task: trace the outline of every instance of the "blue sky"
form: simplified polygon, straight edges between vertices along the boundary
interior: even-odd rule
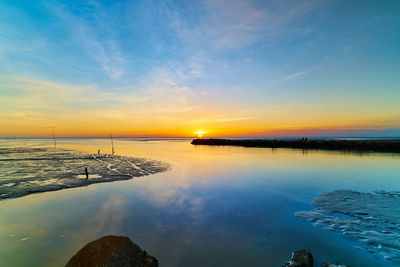
[[[145,131],[158,135],[186,135],[202,129],[212,135],[290,135],[294,133],[348,133],[385,135],[385,132],[400,135],[400,48],[400,1],[208,1],[70,1],[62,3],[57,1],[0,1],[0,124],[4,125],[0,135],[46,135],[49,128],[56,128],[61,135],[100,135],[109,131],[122,135],[142,135]]]

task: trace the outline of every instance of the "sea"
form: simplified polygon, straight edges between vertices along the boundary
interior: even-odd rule
[[[400,155],[388,153],[363,153],[315,150],[255,148],[220,146],[193,146],[189,138],[114,138],[111,143],[110,138],[2,138],[0,142],[0,266],[63,266],[84,244],[106,235],[118,235],[127,236],[159,261],[159,266],[281,266],[290,259],[293,251],[308,249],[313,255],[316,267],[325,262],[336,262],[353,266],[400,266]],[[85,167],[89,174],[86,180]]]

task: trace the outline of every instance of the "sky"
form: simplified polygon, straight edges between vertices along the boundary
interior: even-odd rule
[[[51,136],[54,130],[56,136],[128,136],[195,136],[201,133],[205,136],[400,136],[400,1],[283,0],[241,1],[231,0],[155,1],[145,0],[123,1],[10,1],[0,0],[0,136]]]

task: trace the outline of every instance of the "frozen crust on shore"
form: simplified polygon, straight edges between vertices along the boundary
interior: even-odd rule
[[[312,211],[301,211],[294,214],[297,216],[303,218],[311,222],[316,226],[333,231],[338,231],[352,239],[360,241],[365,245],[365,249],[372,254],[378,254],[384,258],[390,260],[400,263],[400,192],[392,192],[380,191],[368,193],[364,193],[350,190],[336,190],[336,191],[324,193],[320,196],[311,200],[311,203],[319,208]]]
[[[92,154],[86,154],[78,151],[62,149],[34,148],[0,148],[0,199],[13,198],[24,196],[29,194],[84,186],[95,183],[109,182],[121,180],[126,180],[165,171],[169,169],[169,165],[163,162],[141,158],[137,158],[105,154],[96,155]],[[90,177],[86,180],[85,168],[87,168]]]

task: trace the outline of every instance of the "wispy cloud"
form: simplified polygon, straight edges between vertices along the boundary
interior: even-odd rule
[[[110,78],[115,79],[119,78],[125,73],[124,66],[124,59],[117,40],[114,36],[115,35],[113,26],[110,20],[102,9],[101,4],[92,1],[86,8],[87,9],[92,9],[92,12],[88,18],[84,20],[85,16],[78,16],[73,14],[60,4],[47,4],[46,6],[50,12],[58,17],[58,23],[61,23],[63,28],[70,34],[74,43],[80,47],[96,61]],[[86,10],[84,7],[82,13]]]
[[[251,117],[228,117],[226,118],[222,118],[217,120],[217,122],[233,122],[238,121],[249,120],[253,118]]]
[[[81,86],[65,84],[25,77],[9,77],[7,80],[5,85],[0,85],[1,87],[5,86],[12,87],[14,90],[18,90],[24,94],[12,96],[13,102],[17,107],[32,108],[61,107],[69,107],[68,105],[72,103],[80,103],[86,100],[86,96],[94,93],[94,86]],[[99,100],[97,98],[93,101]]]
[[[250,120],[254,118],[252,117],[224,117],[220,118],[210,115],[208,116],[190,120],[191,121],[184,121],[180,123],[183,124],[190,124],[194,125],[199,124],[216,124],[234,122],[248,120]]]
[[[8,56],[10,56],[7,62],[9,67],[15,60],[15,56],[21,55],[31,55],[39,49],[46,47],[47,41],[33,24],[29,23],[23,23],[27,21],[27,16],[17,8],[4,1],[0,2],[0,9],[2,13],[0,17],[0,34],[0,60],[4,59]],[[17,18],[19,23],[13,24],[9,21]]]
[[[7,112],[2,113],[10,118],[19,118],[29,121],[43,119],[62,119],[75,120],[79,123],[96,119],[111,119],[123,122],[132,121],[142,121],[162,123],[169,121],[180,121],[184,115],[200,107],[191,100],[195,94],[189,87],[181,84],[178,78],[166,70],[157,69],[145,76],[138,85],[123,87],[110,87],[101,91],[94,85],[81,86],[23,77],[16,77],[4,79],[0,84],[0,88],[13,88],[17,94],[2,97],[0,104],[4,101],[8,103]]]
[[[303,72],[297,72],[286,76],[281,79],[282,80],[291,80],[300,76],[306,75],[309,72],[305,71],[301,71]]]
[[[5,27],[0,30],[0,60],[7,56],[7,55],[12,54],[30,53],[38,49],[46,46],[46,41],[39,36],[31,36],[30,39],[31,41],[28,47],[25,42],[26,35],[22,34],[16,27]],[[31,31],[31,35],[34,35]]]
[[[288,30],[285,27],[312,10],[318,6],[318,5],[310,1],[300,1],[288,4],[283,4],[278,1],[263,2],[231,0],[208,0],[197,4],[187,11],[171,6],[168,11],[171,20],[170,24],[184,41],[191,43],[191,45],[208,46],[218,49],[235,48],[239,48],[251,45],[262,40],[271,41],[276,39],[280,36],[286,34]],[[188,20],[187,12],[192,15],[192,21]]]

